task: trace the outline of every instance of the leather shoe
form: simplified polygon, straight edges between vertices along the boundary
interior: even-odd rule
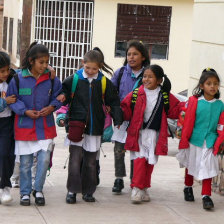
[[[188,187],[184,188],[184,195],[185,201],[194,201],[194,198],[193,191],[192,187]]]
[[[206,196],[202,198],[203,206],[204,209],[209,209],[214,208],[214,205],[212,199],[208,196]]]
[[[76,194],[75,193],[71,194],[67,193],[66,198],[66,203],[71,204],[75,204],[76,202]]]
[[[115,179],[114,185],[112,189],[112,192],[119,193],[121,193],[121,191],[124,187],[124,183],[123,179]]]
[[[25,206],[30,206],[30,195],[22,195],[21,194],[20,205]]]
[[[33,193],[33,195],[35,199],[35,204],[39,206],[44,206],[45,204],[45,199],[43,193],[41,192],[39,193],[42,193],[43,197],[36,197],[37,191],[34,190]]]
[[[93,194],[84,194],[82,198],[83,198],[84,201],[89,202],[95,202],[95,198],[91,195]]]

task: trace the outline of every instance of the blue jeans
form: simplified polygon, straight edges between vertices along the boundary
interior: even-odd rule
[[[20,191],[21,195],[30,195],[30,194],[32,190],[32,181],[31,168],[33,163],[33,159],[34,155],[32,154],[28,154],[30,155],[21,155],[20,158]],[[43,187],[46,177],[46,175],[48,168],[50,160],[50,151],[41,150],[37,152],[37,166],[36,171],[35,182],[34,187],[36,191],[42,191]]]

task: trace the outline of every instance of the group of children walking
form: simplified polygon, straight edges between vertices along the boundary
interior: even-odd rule
[[[169,131],[167,118],[178,119],[181,112],[185,110],[185,116],[177,158],[181,165],[186,168],[185,177],[184,197],[186,201],[195,201],[192,188],[194,178],[202,181],[202,201],[204,209],[209,209],[214,207],[211,197],[211,178],[218,175],[218,164],[217,153],[223,153],[224,131],[224,104],[219,98],[219,92],[220,80],[215,70],[210,68],[203,70],[198,84],[188,102],[180,102],[171,92],[171,83],[167,76],[159,65],[151,65],[147,48],[140,41],[131,41],[127,47],[124,66],[117,70],[111,80],[104,76],[103,71],[107,73],[112,69],[105,63],[103,54],[98,47],[86,53],[83,59],[83,67],[74,74],[65,79],[61,85],[57,77],[52,76],[48,66],[49,60],[49,53],[47,48],[41,44],[33,43],[28,50],[21,69],[14,74],[10,70],[10,59],[6,53],[0,51],[0,89],[1,93],[0,104],[0,193],[1,203],[6,204],[12,200],[10,193],[10,178],[13,172],[15,155],[20,156],[20,204],[25,206],[30,205],[30,194],[34,195],[36,205],[45,205],[45,198],[43,194],[43,188],[50,159],[53,142],[56,132],[53,113],[63,105],[67,105],[64,116],[60,116],[60,126],[68,126],[65,142],[69,147],[69,159],[66,202],[70,204],[76,203],[76,195],[81,192],[83,200],[87,202],[95,202],[94,194],[97,184],[97,159],[104,130],[105,117],[109,113],[113,119],[114,131],[112,138],[114,144],[115,180],[112,192],[120,194],[124,186],[123,178],[126,174],[124,159],[126,150],[130,150],[131,168],[131,202],[138,203],[151,200],[148,190],[151,186],[151,177],[154,166],[158,161],[159,155],[167,155]],[[37,159],[37,163],[34,186],[32,190],[32,180],[31,169],[34,155]]]

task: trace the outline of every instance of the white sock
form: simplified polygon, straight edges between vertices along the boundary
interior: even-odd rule
[[[24,200],[31,198],[28,196],[30,195],[25,195],[21,198]]]
[[[73,195],[75,193],[69,192],[68,193],[69,195]]]
[[[207,197],[205,196],[211,197],[208,195],[202,195],[202,198]]]
[[[43,198],[44,197],[42,192],[36,192],[36,197],[41,198]]]

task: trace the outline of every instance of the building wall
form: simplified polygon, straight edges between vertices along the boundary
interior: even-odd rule
[[[12,54],[10,55],[11,59],[11,61],[14,65],[19,66],[19,59],[16,52],[17,52],[17,35],[18,19],[22,20],[22,14],[23,0],[5,0],[4,3],[4,9],[3,16],[5,16],[9,18],[10,21],[10,18],[14,18],[13,25],[13,37],[12,50]],[[9,36],[9,23],[8,25],[8,38]],[[7,45],[8,47],[8,44]]]
[[[165,72],[171,80],[172,84],[172,89],[174,93],[179,92],[188,88],[190,55],[190,51],[192,36],[192,27],[193,5],[193,0],[140,0],[136,1],[130,0],[112,0],[108,1],[102,0],[95,0],[94,18],[93,35],[93,47],[96,46],[100,47],[104,53],[106,62],[115,70],[123,65],[124,58],[114,58],[115,48],[117,8],[117,3],[130,4],[154,5],[161,6],[172,6],[172,11],[170,32],[169,51],[168,60],[152,60],[152,63],[156,63],[162,66]]]
[[[193,88],[195,87],[198,82],[201,72],[204,68],[209,67],[214,68],[218,73],[221,79],[221,95],[224,100],[224,12],[224,0],[211,1],[213,0],[195,0],[194,7],[193,24],[192,51],[190,61],[190,72],[189,89],[191,94]]]

